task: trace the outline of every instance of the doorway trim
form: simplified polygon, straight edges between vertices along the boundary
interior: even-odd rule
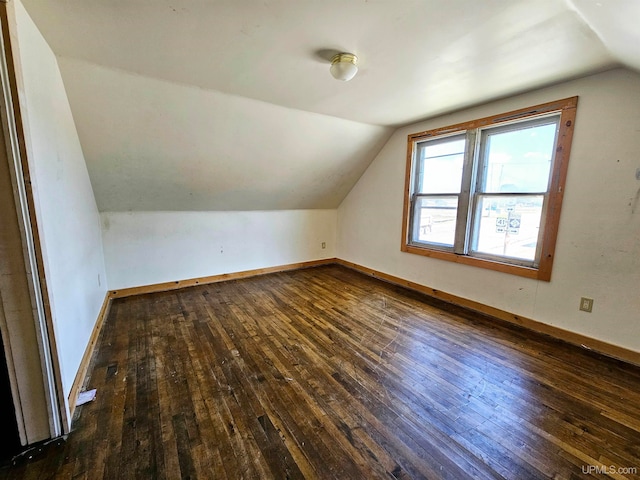
[[[66,406],[50,305],[44,268],[44,260],[40,240],[28,161],[28,154],[19,92],[23,90],[19,60],[17,42],[13,43],[17,36],[14,4],[9,0],[0,0],[0,113],[5,149],[8,158],[16,211],[22,239],[23,253],[29,287],[42,373],[46,404],[48,413],[50,434],[52,438],[68,433],[70,429],[70,423]],[[9,338],[5,336],[5,348],[16,409],[17,422],[23,444],[30,443],[25,433],[24,404],[17,389],[18,381],[12,359]]]

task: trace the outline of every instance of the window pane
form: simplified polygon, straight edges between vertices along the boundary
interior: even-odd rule
[[[515,125],[511,130],[493,133],[489,130],[482,133],[485,137],[484,178],[480,190],[489,193],[534,193],[547,191],[557,127],[557,119],[548,119],[554,123],[540,124],[524,128]]]
[[[438,197],[436,198],[419,198],[416,203],[416,208],[414,218],[414,241],[439,244],[445,246],[453,247],[455,235],[458,197]]]
[[[525,196],[481,196],[478,200],[476,223],[477,233],[474,251],[499,256],[504,256],[533,261],[534,262],[544,198],[542,195],[529,195]]]
[[[417,193],[459,193],[461,188],[462,171],[464,158],[465,142],[465,135],[430,141],[420,143],[418,149],[418,180]]]

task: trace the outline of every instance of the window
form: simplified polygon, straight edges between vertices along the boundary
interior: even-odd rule
[[[447,127],[409,135],[402,247],[403,251],[482,267],[542,280],[550,281],[558,225],[577,103],[577,97],[567,99]]]

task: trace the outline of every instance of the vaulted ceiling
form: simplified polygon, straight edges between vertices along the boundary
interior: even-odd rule
[[[26,8],[58,59],[100,210],[239,210],[337,207],[396,127],[465,107],[621,65],[640,70],[639,2],[635,0],[235,0],[22,0]],[[329,75],[329,59],[337,50],[358,54],[360,71],[351,82],[338,82]]]

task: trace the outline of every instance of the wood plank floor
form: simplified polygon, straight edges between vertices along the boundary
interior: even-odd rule
[[[95,402],[79,408],[68,440],[45,447],[34,459],[0,471],[4,478],[169,479],[279,479],[540,478],[640,478],[640,369],[395,287],[339,266],[326,266],[116,300],[104,325],[86,387],[99,389]]]

